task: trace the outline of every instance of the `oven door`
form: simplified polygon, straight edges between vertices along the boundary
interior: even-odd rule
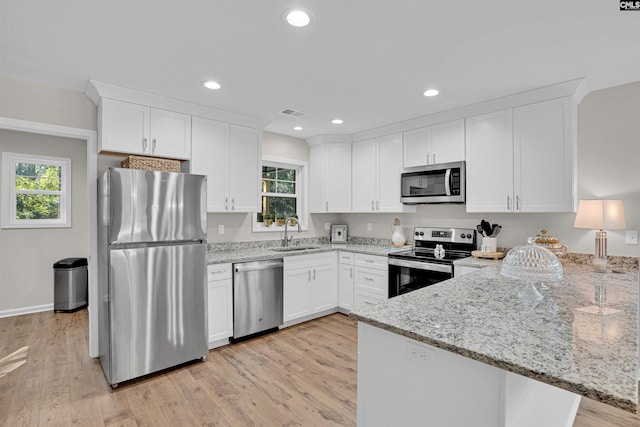
[[[388,260],[389,268],[389,298],[393,297],[419,289],[449,279],[453,277],[453,270],[452,265],[446,264],[441,264],[419,261],[413,261],[402,259],[395,259],[391,258]]]

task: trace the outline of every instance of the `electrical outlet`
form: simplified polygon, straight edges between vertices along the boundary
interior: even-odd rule
[[[626,230],[626,244],[629,245],[638,245],[638,230]]]
[[[433,367],[434,360],[435,354],[435,350],[412,343],[408,342],[406,355],[409,360],[410,361],[419,365],[429,368]]]
[[[325,223],[324,224],[324,230],[326,231],[330,231],[331,227],[331,223],[327,223],[329,222]]]
[[[223,224],[219,224],[218,229],[218,234],[220,235],[224,235],[225,232],[225,228]]]
[[[367,223],[367,231],[372,231],[372,223]]]

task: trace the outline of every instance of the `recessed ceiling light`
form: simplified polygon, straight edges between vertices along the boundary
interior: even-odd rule
[[[303,130],[304,129],[300,126],[295,126],[293,129],[297,131]]]
[[[424,92],[424,96],[430,97],[435,96],[439,94],[439,91],[436,89],[429,89]]]
[[[338,118],[331,120],[331,123],[336,124],[342,124],[343,122],[343,120]]]
[[[302,27],[307,26],[310,22],[310,16],[308,12],[301,10],[291,10],[286,13],[286,22],[295,27]]]
[[[221,88],[220,84],[214,81],[206,81],[201,84],[205,87],[212,90],[216,90]]]

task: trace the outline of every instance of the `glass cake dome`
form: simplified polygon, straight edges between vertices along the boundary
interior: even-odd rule
[[[527,244],[515,247],[508,252],[502,263],[501,270],[502,275],[509,278],[531,282],[553,282],[563,280],[563,268],[557,256],[549,250],[535,244],[535,239],[530,237]]]

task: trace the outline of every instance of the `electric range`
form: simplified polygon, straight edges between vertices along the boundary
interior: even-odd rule
[[[391,253],[388,257],[389,271],[389,298],[413,291],[449,279],[453,277],[453,262],[458,259],[469,257],[477,245],[476,230],[463,228],[447,228],[415,227],[414,232],[414,249],[411,251]]]

